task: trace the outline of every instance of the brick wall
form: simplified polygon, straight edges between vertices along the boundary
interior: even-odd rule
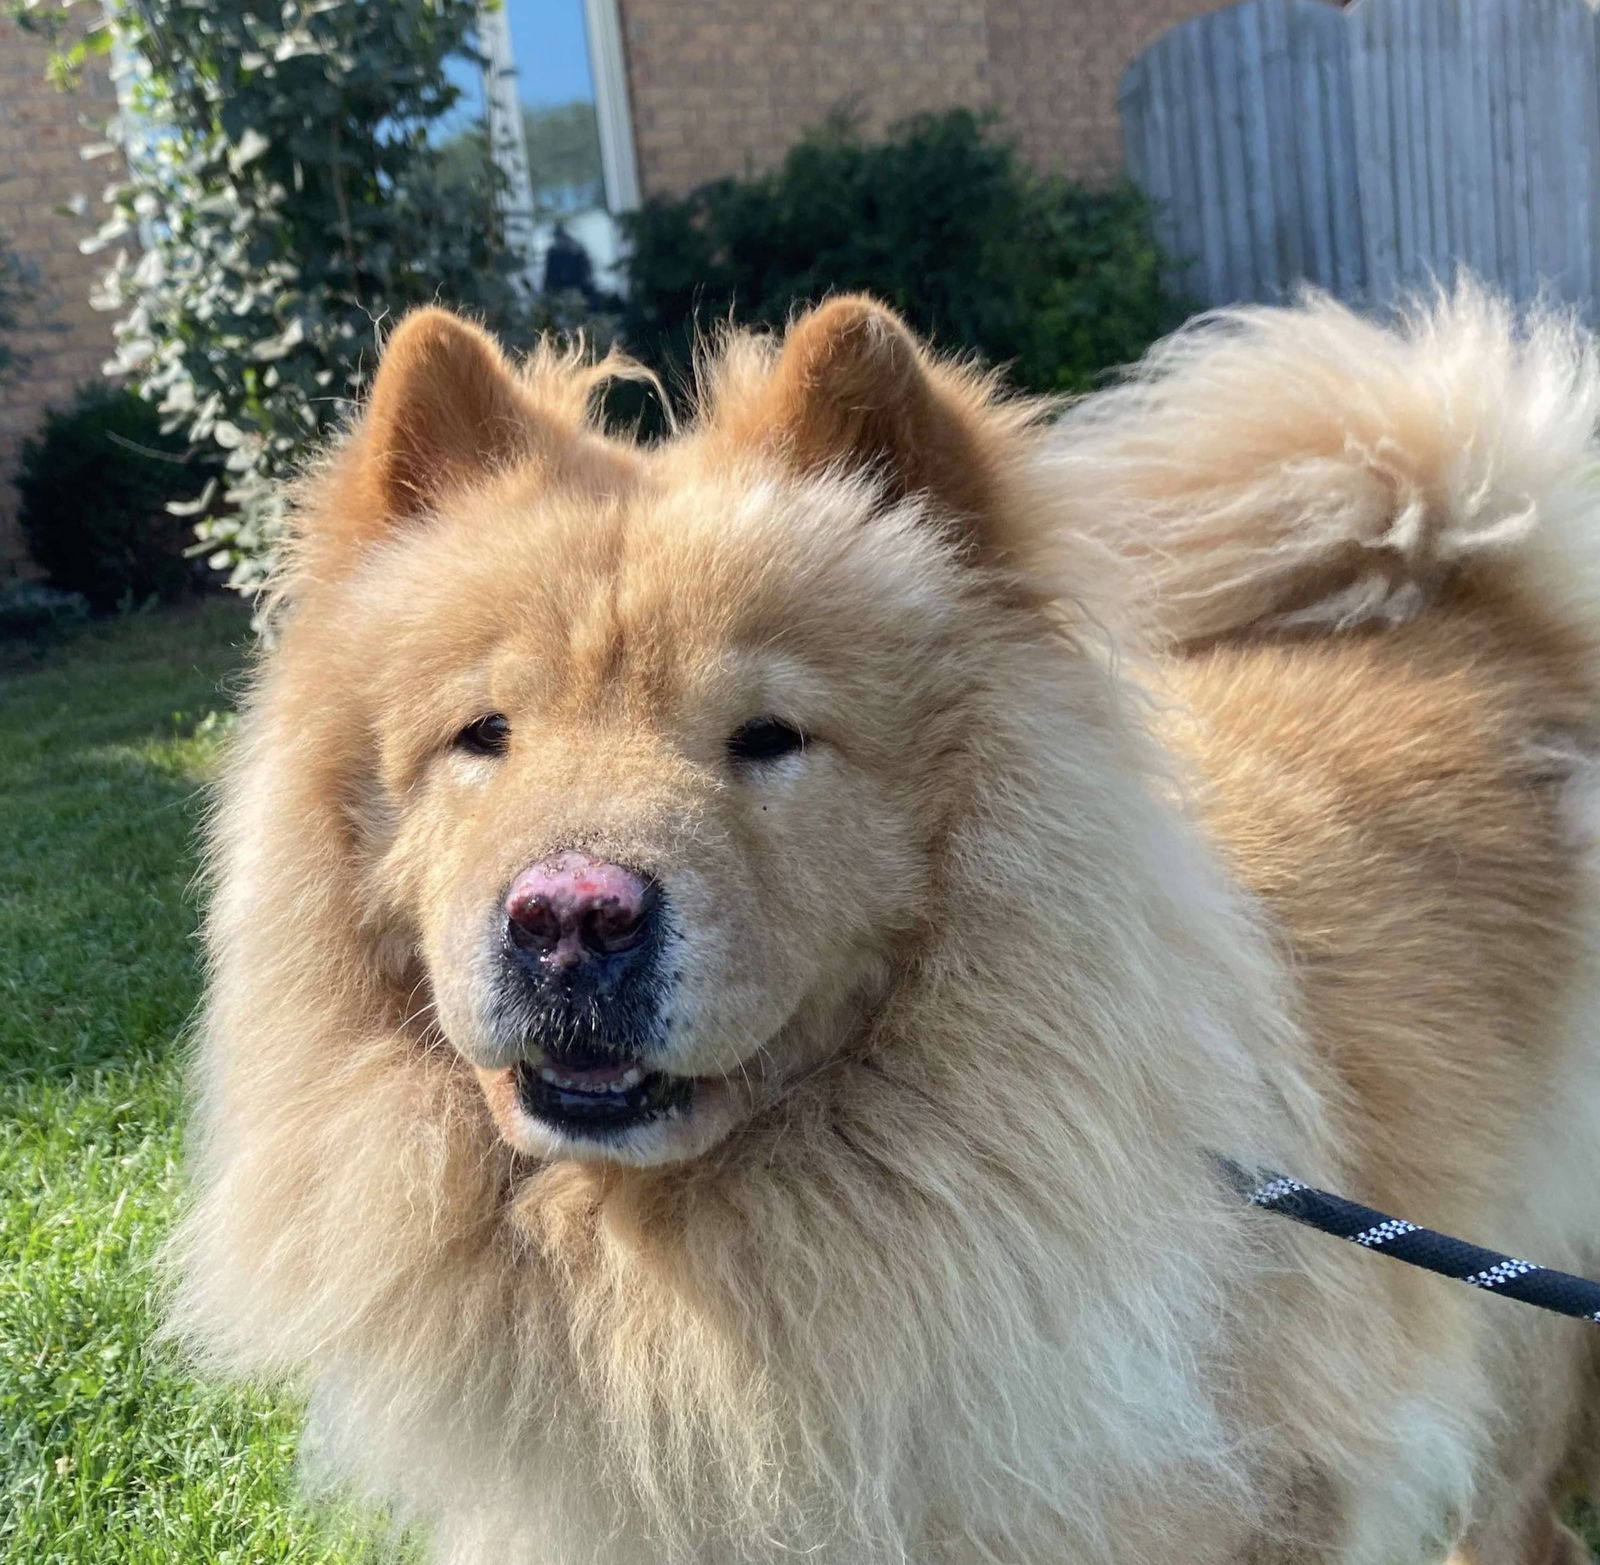
[[[29,367],[0,381],[0,581],[26,566],[15,519],[15,492],[10,482],[21,444],[36,427],[44,410],[67,401],[82,383],[98,378],[111,349],[110,321],[89,306],[90,289],[104,266],[103,258],[83,256],[77,246],[89,227],[87,221],[52,210],[82,192],[94,197],[114,175],[109,160],[85,163],[78,149],[91,142],[115,101],[105,72],[91,73],[76,93],[64,94],[42,79],[48,48],[0,10],[0,239],[37,270],[39,287],[11,344],[29,357]]]
[[[989,0],[987,8],[991,70],[996,107],[1025,153],[1041,167],[1057,167],[1091,184],[1114,178],[1123,170],[1123,152],[1116,94],[1121,75],[1138,54],[1168,28],[1191,17],[1219,8],[1223,0]]]
[[[646,193],[679,192],[713,177],[768,166],[836,104],[854,102],[871,131],[914,112],[961,105],[996,110],[1032,160],[1094,183],[1117,175],[1123,164],[1115,93],[1122,71],[1149,42],[1174,23],[1217,7],[1223,0],[692,0],[620,0],[641,184]]]
[[[642,186],[646,193],[684,189],[713,177],[769,165],[834,106],[854,107],[872,132],[919,109],[988,102],[988,61],[983,0],[655,0],[623,0],[621,12]]]

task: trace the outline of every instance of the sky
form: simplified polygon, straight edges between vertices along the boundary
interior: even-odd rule
[[[526,104],[559,104],[579,99],[592,101],[593,95],[583,17],[583,0],[503,0],[511,33],[521,100]],[[456,110],[435,128],[435,136],[442,141],[476,120],[483,112],[482,84],[477,67],[459,58],[447,63],[447,72],[463,94]]]
[[[583,17],[583,0],[504,0],[518,69],[520,96],[526,104],[562,103],[576,99],[591,100],[593,95]]]

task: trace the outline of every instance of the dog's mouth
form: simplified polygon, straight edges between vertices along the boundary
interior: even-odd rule
[[[568,1135],[602,1138],[618,1135],[687,1109],[694,1095],[695,1079],[645,1067],[637,1058],[575,1053],[543,1054],[517,1064],[514,1075],[518,1104],[526,1114]]]

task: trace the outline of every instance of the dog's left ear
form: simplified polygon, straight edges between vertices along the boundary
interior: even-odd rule
[[[761,396],[723,414],[722,423],[735,440],[776,450],[799,471],[810,473],[833,467],[870,470],[879,477],[890,500],[925,494],[936,507],[980,526],[993,508],[992,453],[985,448],[982,412],[989,398],[969,379],[935,365],[897,314],[863,295],[832,299],[793,325]]]

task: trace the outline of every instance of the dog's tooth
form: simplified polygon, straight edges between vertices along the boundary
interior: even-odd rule
[[[632,1066],[627,1069],[614,1090],[625,1090],[636,1085],[643,1079],[644,1073],[640,1066]]]
[[[539,1069],[539,1075],[542,1080],[548,1084],[556,1085],[560,1085],[560,1081],[555,1071],[549,1067],[546,1066]]]

